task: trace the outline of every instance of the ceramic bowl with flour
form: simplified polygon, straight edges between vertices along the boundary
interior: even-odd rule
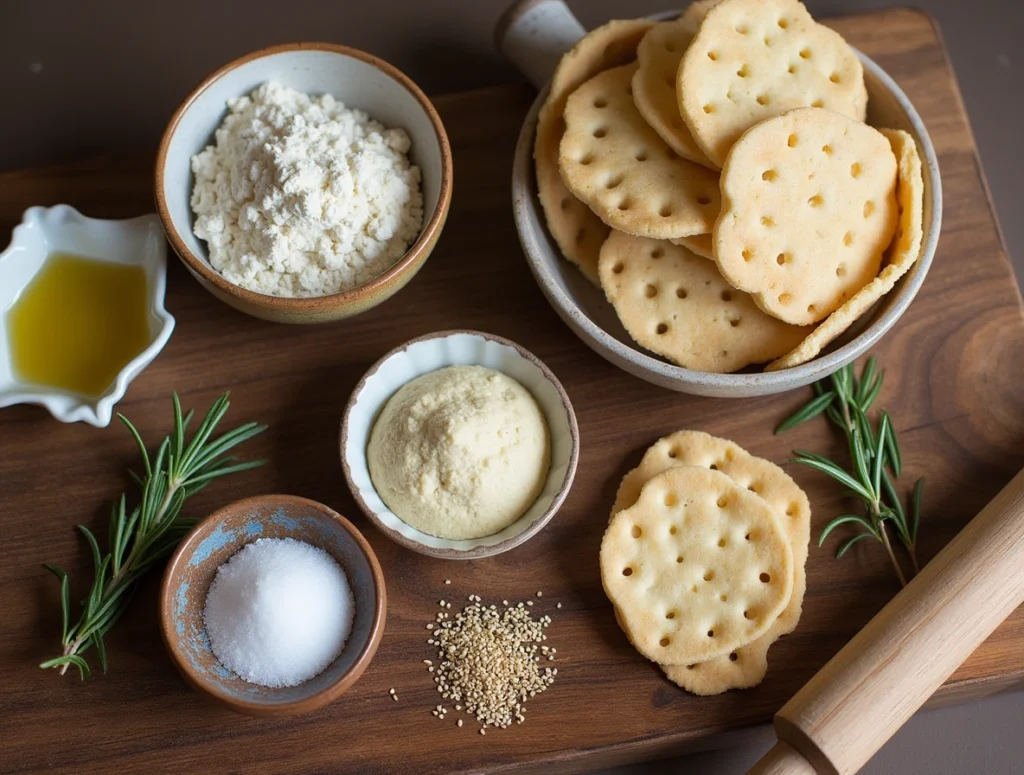
[[[197,280],[219,299],[255,317],[287,323],[318,323],[347,317],[374,307],[401,289],[422,266],[439,238],[449,208],[452,186],[452,158],[444,127],[429,100],[411,80],[386,62],[353,48],[325,43],[303,43],[269,47],[231,62],[204,80],[175,112],[161,141],[156,168],[156,205],[171,246]],[[258,170],[252,191],[239,192],[240,170]]]

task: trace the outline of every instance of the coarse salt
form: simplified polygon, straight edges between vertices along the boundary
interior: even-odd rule
[[[286,539],[261,539],[247,545],[218,568],[205,602],[204,618],[213,653],[223,666],[248,682],[268,687],[296,686],[322,672],[341,652],[350,634],[354,617],[354,598],[344,571],[326,551],[304,542]]]

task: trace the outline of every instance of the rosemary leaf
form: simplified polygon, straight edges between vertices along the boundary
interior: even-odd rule
[[[828,461],[823,462],[812,457],[808,453],[797,451],[798,457],[792,462],[799,462],[817,469],[842,483],[860,497],[870,499],[870,494],[863,485],[838,466]]]
[[[839,559],[843,557],[854,544],[866,538],[875,538],[876,536],[872,533],[859,533],[842,544],[835,554],[836,558]]]
[[[920,518],[921,506],[923,494],[924,478],[917,479],[911,497],[911,516],[909,532],[912,544],[916,546]]]
[[[886,450],[889,464],[895,476],[898,477],[902,474],[902,458],[895,432],[888,414],[884,410],[881,414],[883,421],[887,424],[886,445]]]
[[[777,426],[774,432],[776,435],[799,425],[810,420],[824,412],[831,404],[835,397],[834,391],[821,392],[820,394],[801,409],[792,415]]]
[[[819,547],[822,546],[829,534],[836,528],[844,524],[856,523],[863,526],[874,535],[875,533],[875,527],[862,516],[854,514],[845,514],[831,520],[822,531],[818,543]]]

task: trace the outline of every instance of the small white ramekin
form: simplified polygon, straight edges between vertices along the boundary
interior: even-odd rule
[[[159,219],[153,214],[122,220],[90,219],[66,204],[47,208],[33,207],[25,211],[21,224],[14,229],[11,244],[0,256],[0,408],[19,403],[41,404],[60,422],[83,421],[97,427],[108,426],[115,405],[124,395],[129,384],[161,351],[173,331],[175,320],[164,308],[166,277],[166,245]],[[100,397],[90,397],[20,381],[12,368],[7,326],[7,313],[52,252],[64,252],[117,264],[141,266],[146,271],[149,318],[149,345],[119,372],[115,380]]]
[[[354,390],[345,412],[341,430],[341,459],[345,477],[359,507],[385,535],[405,547],[422,554],[447,559],[475,559],[502,553],[520,545],[539,532],[557,512],[569,492],[578,463],[580,440],[574,411],[567,395],[554,374],[536,357],[515,343],[500,337],[473,331],[445,331],[424,336],[409,342],[387,354],[370,369]],[[550,469],[543,490],[529,509],[515,522],[496,534],[476,539],[450,540],[427,534],[405,523],[386,506],[374,487],[369,474],[366,451],[372,427],[388,399],[407,382],[421,375],[452,365],[480,365],[499,371],[516,380],[532,394],[543,412],[548,425],[551,447]]]

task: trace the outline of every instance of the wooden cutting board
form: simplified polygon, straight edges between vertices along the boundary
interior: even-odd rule
[[[759,688],[711,698],[695,698],[672,686],[631,648],[617,627],[598,580],[597,550],[618,480],[659,436],[686,426],[726,436],[759,455],[783,462],[795,446],[842,456],[840,441],[821,420],[774,438],[774,424],[806,400],[810,391],[746,401],[693,398],[661,390],[618,371],[580,343],[548,307],[526,268],[513,228],[508,186],[514,141],[533,94],[508,86],[437,99],[453,145],[457,179],[452,213],[437,251],[410,286],[387,304],[349,322],[312,328],[277,326],[245,317],[210,297],[172,258],[166,304],[179,322],[170,344],[118,405],[153,444],[169,430],[171,389],[202,412],[221,391],[233,391],[228,424],[255,418],[271,428],[243,452],[271,460],[266,468],[217,483],[186,504],[192,517],[243,496],[275,490],[315,498],[356,519],[380,556],[390,592],[386,635],[373,663],[351,692],[318,713],[291,720],[255,721],[206,704],[175,674],[158,636],[155,578],[143,588],[108,643],[110,673],[86,683],[35,667],[59,642],[57,586],[39,563],[59,562],[80,585],[89,559],[72,526],[78,522],[104,527],[110,500],[127,484],[121,472],[136,461],[131,439],[120,426],[60,425],[37,407],[0,410],[0,772],[241,772],[298,773],[569,772],[718,745],[753,733],[898,590],[880,547],[863,544],[841,561],[833,559],[834,540],[810,553],[808,598],[800,628],[771,649],[769,675]],[[563,382],[578,413],[583,448],[574,489],[546,531],[516,551],[469,564],[430,559],[403,550],[374,530],[356,510],[338,467],[337,428],[348,395],[367,367],[389,349],[421,333],[456,327],[478,328],[517,340],[547,362]],[[925,14],[903,9],[835,20],[835,27],[894,76],[921,112],[939,154],[946,200],[942,238],[933,268],[917,300],[876,351],[888,374],[878,405],[892,412],[902,441],[907,481],[927,476],[920,556],[930,559],[1024,464],[1024,326],[1020,296],[1000,238],[957,87],[936,29]],[[453,711],[443,723],[429,713],[440,699],[421,660],[434,655],[424,641],[438,601],[478,594],[486,601],[532,599],[538,589],[545,593],[532,610],[552,614],[548,643],[558,649],[559,677],[552,690],[528,703],[525,725],[481,737],[472,723],[458,729]],[[0,220],[10,229],[29,205],[67,202],[101,218],[130,216],[151,210],[151,158],[105,158],[81,165],[0,175]],[[937,701],[977,696],[1024,680],[1024,610],[1018,610],[948,682]],[[791,471],[811,496],[816,530],[843,508],[837,486],[805,468]]]

